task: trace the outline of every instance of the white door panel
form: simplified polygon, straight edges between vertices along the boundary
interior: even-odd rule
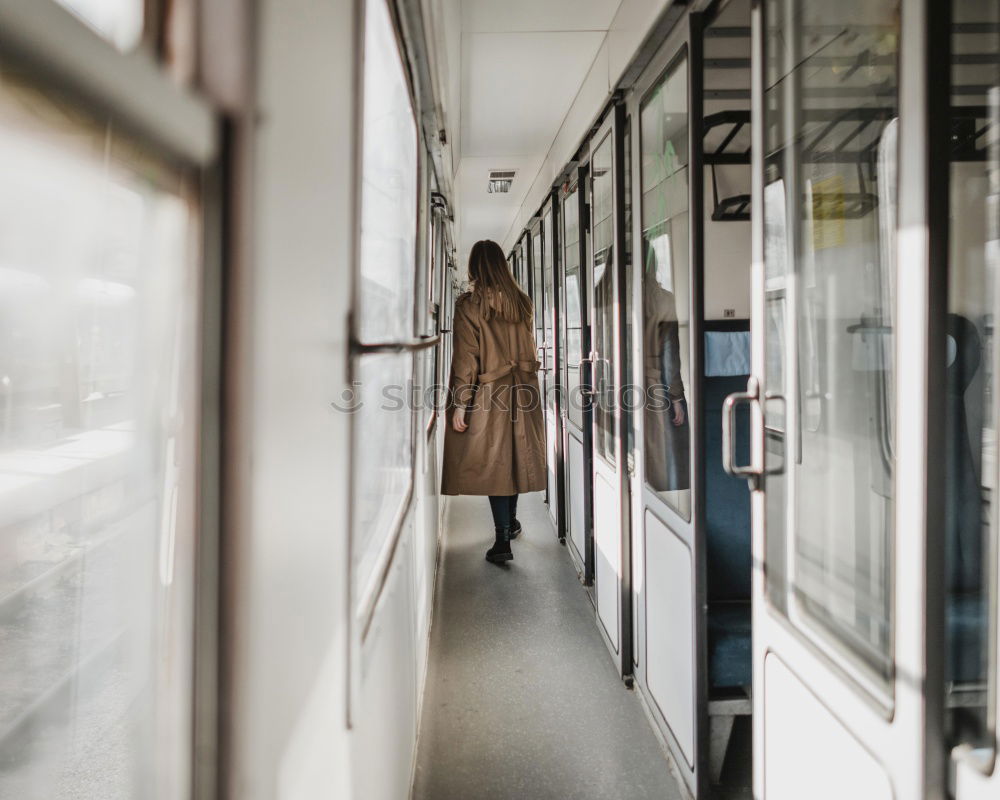
[[[693,673],[695,633],[691,553],[686,544],[655,516],[647,510],[644,521],[646,564],[646,647],[645,673],[650,694],[682,751],[689,767],[694,765],[695,686]]]
[[[568,539],[574,549],[575,553],[581,564],[584,562],[585,545],[584,532],[585,528],[584,511],[584,455],[582,443],[572,433],[567,437],[568,443],[568,470],[570,478],[569,495],[566,502],[571,510],[569,517],[570,535]]]
[[[558,494],[556,454],[557,430],[555,414],[549,413],[546,419],[547,482],[548,510],[553,522],[557,522],[558,504]]]
[[[847,798],[870,800],[893,800],[893,791],[886,771],[850,732],[787,667],[777,655],[770,653],[764,663],[764,688],[767,711],[764,746],[766,771],[765,796],[768,800],[803,800],[803,787],[808,786],[809,800],[843,800]]]
[[[616,478],[613,470],[609,478],[604,464],[595,464],[594,503],[595,514],[594,532],[597,608],[602,624],[614,650],[619,651],[619,611],[621,560],[620,518],[617,487],[613,482]]]

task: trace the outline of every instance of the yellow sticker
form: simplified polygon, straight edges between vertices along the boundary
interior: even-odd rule
[[[843,245],[845,240],[845,201],[844,180],[842,176],[837,175],[832,177],[812,182],[813,248],[817,250]]]

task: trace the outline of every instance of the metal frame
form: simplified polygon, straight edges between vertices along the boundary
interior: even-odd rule
[[[611,150],[612,168],[612,262],[604,268],[612,270],[613,284],[613,303],[611,311],[612,333],[611,347],[615,357],[614,378],[616,389],[613,416],[615,429],[613,463],[595,452],[593,430],[598,422],[596,414],[591,414],[591,430],[590,473],[591,494],[590,519],[595,515],[593,480],[596,476],[599,462],[604,470],[614,473],[617,484],[619,554],[620,566],[616,599],[616,614],[619,638],[618,646],[614,647],[598,607],[595,540],[591,523],[588,553],[591,558],[591,578],[595,585],[594,600],[599,631],[617,664],[620,677],[630,679],[632,670],[631,637],[631,541],[626,448],[623,426],[623,355],[627,349],[622,313],[625,283],[624,246],[625,239],[624,190],[624,152],[623,133],[625,106],[618,101],[588,143],[591,156],[607,141]],[[591,376],[597,361],[597,352],[593,348],[594,316],[597,312],[594,281],[588,278],[588,310],[591,320]],[[591,245],[590,261],[587,266],[589,275],[593,275],[594,249]],[[588,220],[588,231],[593,229],[593,211]],[[592,197],[593,176],[591,171],[588,189]]]
[[[574,165],[564,191],[556,190],[552,198],[559,210],[556,219],[562,229],[555,239],[563,246],[562,238],[565,234],[565,215],[563,208],[574,192],[578,219],[578,232],[580,335],[579,389],[582,394],[590,384],[591,376],[589,357],[591,342],[589,311],[589,293],[586,263],[587,246],[585,233],[588,223],[588,204],[585,196],[587,175],[585,166]],[[576,423],[570,419],[568,409],[560,420],[562,450],[564,454],[563,487],[565,515],[565,528],[562,532],[570,555],[582,575],[584,586],[592,583],[587,553],[590,537],[589,528],[592,506],[588,476],[592,473],[588,455],[592,447],[590,432],[592,411],[588,399],[581,411],[580,441],[582,446],[584,463],[583,531],[584,553],[576,553],[572,543],[570,503],[576,500],[567,492],[571,474],[567,467],[569,450],[568,439],[575,436]],[[561,247],[558,280],[562,290],[566,292],[564,247]],[[555,335],[560,341],[564,332],[562,327],[565,317],[561,313],[555,320],[557,327]],[[573,403],[566,380],[564,398],[567,404]],[[568,335],[564,343],[568,351]],[[566,370],[570,369],[567,361]]]
[[[593,333],[591,323],[591,306],[592,296],[590,255],[591,247],[590,235],[592,220],[591,206],[590,153],[577,164],[577,197],[579,209],[579,233],[578,242],[580,262],[581,320],[581,353],[585,355],[581,359],[581,395],[586,398],[583,413],[582,439],[584,464],[584,556],[583,584],[592,590],[594,584],[593,485],[593,419],[594,415],[592,397],[594,373],[593,352]]]
[[[707,608],[708,603],[707,580],[708,549],[705,525],[706,503],[704,405],[705,254],[704,249],[705,215],[704,132],[704,13],[694,12],[688,18],[689,79],[689,224],[691,273],[690,296],[691,311],[690,318],[693,353],[691,359],[692,404],[698,412],[690,415],[692,451],[691,458],[693,499],[695,612],[696,769],[696,783],[699,796],[707,796],[709,789],[709,712]]]
[[[614,249],[616,274],[615,319],[616,363],[616,406],[615,410],[617,471],[619,480],[620,579],[619,596],[620,675],[627,685],[632,686],[633,666],[633,612],[632,595],[633,589],[631,507],[631,478],[627,429],[625,365],[630,357],[626,311],[628,307],[627,286],[627,270],[633,269],[632,259],[626,260],[627,217],[625,212],[626,202],[626,107],[621,98],[613,108],[614,216]]]

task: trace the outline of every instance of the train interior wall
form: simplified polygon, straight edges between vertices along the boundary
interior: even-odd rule
[[[362,797],[373,800],[396,800],[409,794],[425,669],[440,516],[437,491],[438,437],[419,436],[413,498],[352,681],[347,581],[349,568],[349,421],[330,405],[347,390],[347,332],[356,198],[344,176],[355,159],[356,136],[351,109],[357,77],[353,18],[358,4],[350,1],[263,0],[258,21],[258,115],[245,165],[255,202],[238,213],[246,245],[255,255],[231,282],[233,340],[242,344],[231,367],[241,388],[232,399],[232,441],[241,443],[235,470],[233,513],[242,535],[233,542],[234,559],[228,566],[226,611],[233,647],[231,710],[230,773],[223,777],[233,797],[254,798]]]

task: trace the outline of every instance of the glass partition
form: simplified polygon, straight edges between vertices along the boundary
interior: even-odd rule
[[[891,678],[891,629],[895,372],[894,363],[897,68],[900,10],[898,0],[872,0],[833,4],[811,0],[795,4],[769,0],[766,10],[765,173],[764,203],[767,310],[767,387],[776,399],[768,403],[768,490],[777,489],[769,507],[769,549],[783,549],[788,557],[768,576],[771,594],[807,634],[833,644],[869,683],[885,687]],[[785,508],[773,508],[774,500],[784,500]]]
[[[593,349],[597,355],[593,367],[596,403],[594,407],[595,427],[595,451],[608,462],[615,461],[615,419],[614,406],[616,402],[614,371],[615,362],[614,339],[616,292],[613,262],[613,240],[614,236],[613,203],[614,188],[612,136],[610,132],[597,147],[591,161],[592,195],[592,234],[594,305]]]
[[[691,435],[685,387],[690,385],[690,300],[688,142],[688,63],[685,55],[674,63],[642,102],[640,114],[642,259],[642,313],[643,385],[646,397],[643,421],[645,458],[645,481],[666,503],[686,520],[691,519]]]
[[[564,368],[568,419],[579,428],[583,428],[583,398],[580,391],[580,364],[583,357],[582,346],[582,283],[580,265],[580,238],[578,188],[574,188],[566,196],[563,202],[563,252],[566,307],[563,315],[565,330],[565,352],[562,361]]]

